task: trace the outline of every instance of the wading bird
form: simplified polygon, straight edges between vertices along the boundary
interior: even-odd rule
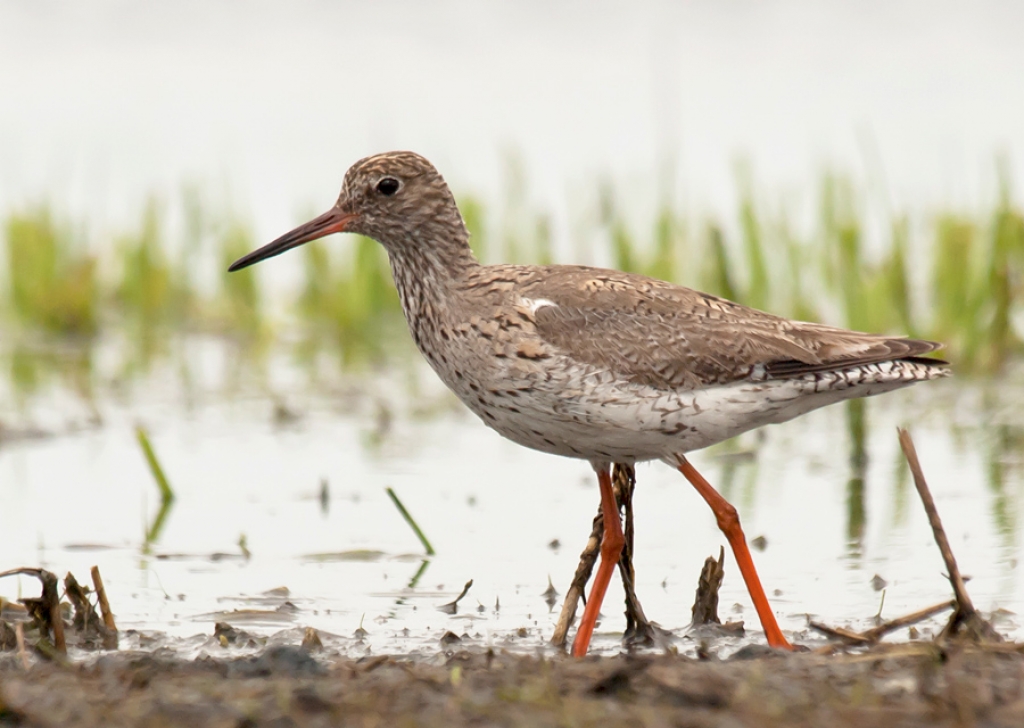
[[[681,471],[710,506],[731,547],[770,646],[790,649],[769,605],[745,541],[736,511],[694,468],[684,455],[764,425],[778,423],[841,400],[878,394],[948,374],[947,363],[923,356],[940,347],[932,342],[855,332],[818,324],[788,320],[697,291],[639,275],[582,266],[481,265],[471,252],[467,230],[448,185],[429,161],[413,152],[390,152],[359,160],[347,171],[337,203],[325,213],[236,261],[229,269],[235,271],[332,233],[351,232],[367,236],[384,245],[407,323],[417,347],[441,379],[484,423],[514,442],[540,451],[589,461],[597,476],[604,519],[601,560],[571,651],[585,656],[604,596],[622,548],[623,535],[610,477],[610,464],[660,460]]]

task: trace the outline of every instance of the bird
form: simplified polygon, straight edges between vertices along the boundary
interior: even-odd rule
[[[470,249],[468,230],[450,188],[434,165],[416,152],[394,151],[361,158],[346,171],[339,197],[331,209],[233,262],[228,271],[236,271],[333,233],[354,233],[371,238],[384,247],[409,331],[419,351],[446,386],[486,425],[513,442],[538,451],[588,461],[597,477],[604,521],[599,566],[571,648],[573,656],[586,656],[602,601],[625,542],[610,475],[611,464],[661,461],[678,470],[709,504],[731,548],[770,647],[794,649],[777,622],[755,568],[737,512],[692,465],[687,455],[755,428],[785,421],[838,401],[879,394],[950,374],[948,362],[926,356],[942,346],[932,341],[851,331],[822,324],[792,320],[672,283],[622,271],[577,265],[481,264]]]

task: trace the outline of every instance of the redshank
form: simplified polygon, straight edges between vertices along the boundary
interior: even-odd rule
[[[855,332],[819,324],[793,321],[660,280],[613,270],[579,266],[480,265],[470,250],[468,232],[449,187],[431,163],[414,152],[390,152],[359,160],[347,171],[338,200],[330,210],[231,264],[232,272],[332,233],[350,232],[365,235],[384,245],[412,339],[440,378],[487,425],[514,442],[540,451],[589,461],[598,478],[604,520],[601,560],[573,645],[573,655],[586,655],[602,601],[624,543],[610,475],[610,464],[660,460],[681,471],[710,506],[733,551],[770,646],[791,648],[775,619],[755,569],[736,511],[694,468],[685,455],[763,425],[778,423],[841,400],[878,394],[948,374],[947,363],[923,356],[940,347],[933,342]]]

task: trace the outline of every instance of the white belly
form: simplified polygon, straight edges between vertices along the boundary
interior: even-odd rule
[[[889,362],[859,369],[805,375],[796,379],[735,383],[688,391],[666,392],[657,388],[615,381],[596,372],[584,378],[517,390],[491,390],[486,396],[462,397],[463,401],[491,427],[504,436],[527,447],[559,455],[612,462],[631,462],[661,459],[672,461],[673,456],[704,448],[760,426],[783,422],[812,410],[846,399],[874,395],[906,386],[922,378],[917,371],[903,371],[915,365]]]

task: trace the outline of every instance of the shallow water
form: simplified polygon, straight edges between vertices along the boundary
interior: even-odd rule
[[[224,621],[261,635],[313,626],[341,653],[432,653],[446,630],[488,644],[532,652],[546,645],[560,606],[544,603],[549,577],[560,594],[567,588],[599,502],[595,479],[586,463],[535,453],[503,440],[462,409],[417,358],[370,374],[307,386],[302,370],[283,358],[270,360],[264,385],[246,385],[223,342],[205,340],[188,344],[196,375],[185,388],[167,369],[95,401],[102,423],[78,429],[93,408],[58,389],[36,396],[19,421],[74,433],[5,443],[0,450],[0,529],[5,543],[0,569],[32,565],[86,578],[91,564],[100,565],[120,628],[167,634],[160,643],[187,654],[210,647],[214,622]],[[957,557],[979,608],[1017,610],[1024,600],[1018,564],[1022,477],[1011,426],[1000,423],[1014,410],[1008,384],[999,405],[983,406],[984,389],[954,378],[870,400],[862,517],[851,499],[846,412],[840,405],[744,437],[733,447],[694,454],[695,465],[740,509],[748,538],[764,536],[767,548],[753,554],[784,631],[808,641],[807,615],[831,624],[868,626],[883,597],[871,584],[876,573],[887,582],[882,616],[894,617],[949,598],[941,560],[899,450],[894,427],[909,425]],[[676,635],[680,649],[693,649],[685,634],[700,565],[725,543],[708,509],[681,476],[662,464],[639,465],[635,500],[637,592],[648,616]],[[161,533],[146,553],[144,536],[158,509],[158,495],[135,438],[134,426],[143,422],[177,495]],[[745,619],[752,641],[764,640],[742,583],[728,554],[720,604],[723,619]],[[613,581],[594,646],[603,653],[621,650],[621,586]],[[392,486],[437,549],[430,559],[386,495]],[[12,598],[37,592],[34,581],[5,579],[0,594]],[[454,616],[438,611],[471,579],[475,582]],[[1009,614],[1000,628],[1020,638],[1017,616]],[[243,533],[252,557],[243,559],[238,542]],[[322,479],[330,497],[321,500]]]
[[[426,9],[417,5],[313,4],[302,11],[259,3],[246,7],[246,33],[239,33],[235,3],[66,5],[61,12],[7,3],[0,26],[0,71],[8,104],[0,118],[0,210],[42,200],[102,231],[134,225],[149,194],[171,199],[185,180],[199,180],[241,207],[258,240],[267,241],[333,199],[348,163],[384,148],[416,148],[441,166],[457,191],[493,201],[514,186],[512,157],[522,160],[526,205],[549,213],[560,260],[601,262],[602,248],[584,221],[600,178],[616,180],[631,220],[670,197],[696,218],[707,212],[732,219],[737,202],[735,156],[750,155],[758,182],[786,209],[807,207],[807,187],[827,164],[859,171],[893,210],[925,211],[936,204],[973,209],[993,195],[992,153],[1001,149],[1012,178],[1021,177],[1024,49],[1014,33],[1022,10],[1006,3],[981,8],[903,3],[879,11],[851,3],[736,7],[649,1],[631,13],[561,11],[538,4],[471,6],[455,1]],[[0,387],[0,568],[38,564],[83,578],[92,563],[101,566],[121,628],[166,632],[175,650],[203,649],[219,619],[265,634],[311,625],[333,635],[340,651],[432,652],[446,630],[532,651],[545,643],[555,617],[543,596],[549,579],[564,593],[599,501],[589,466],[527,451],[500,439],[461,409],[414,356],[372,377],[340,379],[331,366],[312,390],[305,369],[275,357],[265,380],[221,341],[200,341],[141,380],[117,371],[118,347],[108,342],[98,351],[93,399],[82,399],[70,384],[46,384],[26,401]],[[956,552],[979,607],[1015,610],[1024,602],[1018,564],[1021,493],[1019,387],[954,381],[927,384],[870,402],[863,509],[852,495],[845,410],[841,405],[740,440],[741,458],[725,450],[696,454],[694,463],[739,506],[749,536],[768,540],[756,560],[784,628],[803,639],[807,613],[831,623],[865,623],[882,602],[871,583],[876,573],[887,581],[883,615],[894,616],[947,598],[943,567],[899,453],[894,426],[910,425]],[[701,565],[724,542],[707,508],[680,476],[661,464],[638,469],[636,584],[648,616],[681,635]],[[146,551],[143,537],[157,513],[157,494],[133,433],[144,422],[178,495],[158,540]],[[759,639],[748,599],[728,556],[722,617],[744,619]],[[595,649],[617,651],[622,627],[619,586],[613,583]],[[438,549],[430,560],[384,493],[395,489]],[[276,283],[294,279],[302,259],[295,255],[259,272]],[[437,611],[471,578],[475,583],[455,617]],[[34,582],[0,580],[0,595],[34,594]],[[322,509],[319,484],[326,477],[330,498]],[[237,543],[243,534],[252,556],[245,560]],[[1020,637],[1016,616],[1003,627]]]

